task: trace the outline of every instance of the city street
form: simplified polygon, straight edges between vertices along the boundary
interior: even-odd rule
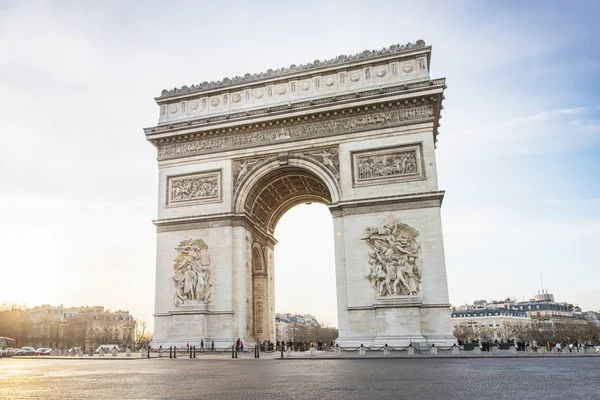
[[[5,399],[260,399],[272,398],[293,399],[485,399],[598,399],[600,392],[598,373],[600,369],[600,357],[452,359],[432,359],[289,360],[259,359],[176,359],[93,359],[77,358],[55,359],[0,359],[0,398]]]

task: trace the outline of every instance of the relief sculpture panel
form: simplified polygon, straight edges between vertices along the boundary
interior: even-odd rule
[[[366,235],[363,239],[370,248],[368,263],[369,271],[365,276],[370,282],[377,296],[382,297],[405,295],[415,296],[420,291],[421,277],[421,272],[417,264],[420,247],[415,238],[420,234],[409,226],[398,222],[393,216],[389,216],[378,226],[365,228]]]
[[[353,186],[359,186],[397,182],[402,181],[425,179],[420,143],[412,145],[356,152],[352,153],[353,175]]]
[[[202,203],[217,202],[221,201],[221,171],[207,171],[205,172],[167,177],[167,206],[182,206]]]
[[[174,304],[177,308],[181,306],[188,307],[205,307],[212,302],[212,284],[210,270],[211,265],[211,260],[208,254],[208,247],[202,239],[184,239],[175,249],[180,253],[174,261],[173,272],[173,279],[175,288],[174,299]]]

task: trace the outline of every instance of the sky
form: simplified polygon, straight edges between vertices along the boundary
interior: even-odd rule
[[[585,309],[600,309],[600,101],[600,45],[597,27],[600,5],[594,1],[369,1],[254,1],[250,2],[154,1],[2,1],[0,8],[0,300],[27,304],[102,305],[111,309],[126,309],[152,324],[156,232],[151,220],[156,218],[158,173],[155,148],[145,140],[142,128],[157,124],[159,110],[153,99],[161,90],[348,54],[421,39],[433,46],[431,76],[448,78],[436,156],[440,189],[446,191],[442,212],[450,301],[457,306],[477,299],[530,298],[543,286],[559,300],[578,304]],[[276,229],[276,311],[311,313],[332,325],[337,325],[332,220],[325,205],[298,206],[284,215]]]

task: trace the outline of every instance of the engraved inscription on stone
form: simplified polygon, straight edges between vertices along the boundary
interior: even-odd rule
[[[419,234],[416,230],[404,224],[397,222],[395,217],[391,215],[375,227],[369,227],[365,229],[367,235],[363,239],[370,248],[368,263],[369,271],[365,276],[370,282],[377,296],[382,297],[405,295],[415,296],[420,290],[421,278],[421,272],[417,265],[417,260],[419,253],[419,247],[416,238]]]
[[[360,152],[352,153],[354,185],[356,186],[383,183],[420,179],[424,179],[421,154],[421,148],[420,144],[412,145]]]
[[[177,176],[172,176],[168,177],[167,188],[168,188],[167,199],[167,206],[179,206],[202,203],[215,202],[221,201],[221,171],[208,171],[204,172]]]

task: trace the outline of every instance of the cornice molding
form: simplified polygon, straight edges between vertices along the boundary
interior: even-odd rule
[[[185,121],[165,124],[144,128],[144,132],[151,143],[155,140],[153,136],[166,133],[174,133],[192,128],[215,128],[225,123],[230,124],[234,122],[249,122],[254,119],[262,117],[271,117],[301,111],[315,110],[328,106],[336,106],[370,100],[381,99],[392,96],[416,94],[426,91],[446,89],[445,78],[435,79],[377,89],[373,89],[317,99],[309,99],[288,104],[246,111],[242,111],[229,114],[206,117]]]
[[[373,59],[374,61],[379,57],[404,53],[421,49],[429,48],[423,40],[417,40],[414,44],[410,42],[406,44],[395,44],[380,50],[366,50],[353,55],[341,55],[334,58],[322,61],[316,60],[311,63],[297,65],[293,64],[286,68],[270,69],[264,72],[252,74],[247,72],[244,76],[238,76],[221,80],[209,82],[204,82],[169,90],[163,89],[160,96],[156,98],[157,101],[183,94],[201,92],[208,89],[216,89],[223,88],[241,83],[251,83],[275,77],[283,77],[300,72],[305,72],[316,71],[325,67],[336,66],[351,62]]]

